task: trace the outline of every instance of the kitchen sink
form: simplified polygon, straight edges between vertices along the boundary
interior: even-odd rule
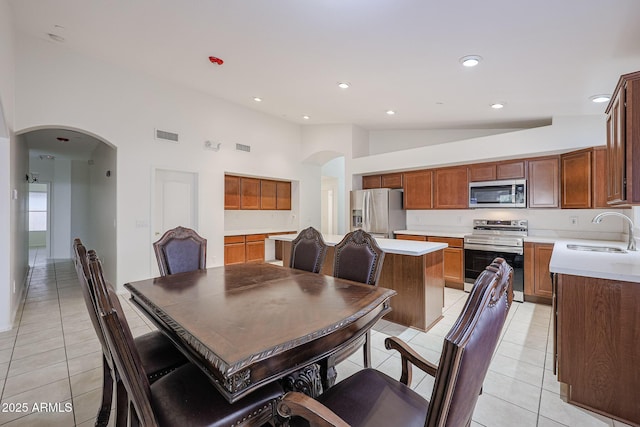
[[[627,253],[626,249],[617,248],[619,247],[601,246],[588,245],[572,244],[567,244],[567,249],[581,251],[603,252],[610,253]]]

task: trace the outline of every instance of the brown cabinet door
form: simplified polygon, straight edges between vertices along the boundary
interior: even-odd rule
[[[467,166],[459,166],[450,168],[436,169],[434,172],[434,208],[439,209],[464,209],[468,208],[468,170]]]
[[[254,235],[246,235],[246,262],[264,262],[265,258],[265,240],[267,236],[263,234],[258,234]]]
[[[553,249],[553,244],[537,243],[526,242],[524,249],[524,265],[525,269],[524,274],[524,284],[525,300],[528,297],[535,297],[529,299],[537,302],[542,302],[551,303],[553,295],[552,283],[549,268],[549,264]]]
[[[398,189],[403,188],[403,173],[391,173],[387,174],[381,175],[381,188],[393,188]]]
[[[593,180],[592,175],[592,151],[590,149],[561,155],[561,207],[570,209],[585,208],[591,208],[593,204],[592,196],[593,192],[592,185]]]
[[[473,164],[469,166],[469,181],[473,182],[484,181],[491,181],[496,180],[496,163],[483,163],[481,164]]]
[[[429,236],[427,241],[434,242],[447,243],[449,246],[443,250],[444,277],[447,284],[456,289],[463,289],[464,279],[464,258],[463,239],[459,238],[439,237]]]
[[[363,176],[362,179],[362,188],[365,189],[370,189],[381,188],[381,175],[372,175],[368,176]]]
[[[274,210],[277,208],[276,197],[276,192],[277,186],[276,181],[268,180],[260,180],[260,208],[267,210]]]
[[[559,160],[557,156],[548,158],[532,159],[528,160],[528,197],[529,199],[528,208],[555,208],[559,207]]]
[[[433,207],[432,192],[432,170],[422,170],[420,171],[408,172],[404,173],[404,209],[430,209]]]
[[[240,181],[241,185],[241,199],[240,208],[249,210],[256,209],[260,209],[260,179],[242,177]]]
[[[429,236],[428,241],[433,242],[446,243],[451,248],[462,248],[463,246],[463,239],[461,238],[443,237]]]
[[[525,164],[525,160],[519,160],[515,161],[510,161],[498,162],[496,165],[496,179],[520,179],[525,178],[526,171]]]
[[[594,147],[592,159],[592,180],[593,194],[592,199],[594,208],[607,208],[611,207],[607,203],[607,160],[606,162],[607,153],[606,146]]]
[[[241,264],[245,263],[245,236],[239,235],[241,236],[224,236],[224,265],[237,264]]]
[[[610,104],[606,122],[607,128],[607,160],[608,164],[607,195],[607,199],[609,203],[620,203],[626,200],[624,180],[626,175],[625,152],[625,111],[624,107],[625,97],[625,88],[621,87]]]
[[[276,204],[278,210],[291,210],[291,182],[278,181],[276,185],[277,193],[277,197]]]
[[[534,292],[535,295],[551,299],[552,297],[552,283],[549,269],[549,265],[553,249],[553,244],[535,244],[535,269]]]
[[[225,190],[224,207],[226,209],[240,209],[240,177],[228,175],[225,175],[225,185],[224,192]]]

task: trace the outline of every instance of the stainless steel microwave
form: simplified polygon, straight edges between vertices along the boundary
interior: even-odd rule
[[[493,181],[471,182],[469,185],[469,208],[525,208],[527,196],[526,189],[526,180],[522,179],[516,180],[501,180]]]

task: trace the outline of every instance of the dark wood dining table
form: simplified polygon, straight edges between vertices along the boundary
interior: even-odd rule
[[[125,284],[132,300],[207,376],[231,404],[256,389],[272,381],[289,378],[289,384],[306,384],[309,368],[318,365],[323,376],[321,381],[325,388],[332,383],[326,376],[335,371],[331,357],[337,352],[361,341],[365,333],[390,310],[389,299],[397,292],[385,288],[366,285],[329,276],[264,263],[231,265],[143,280]]]

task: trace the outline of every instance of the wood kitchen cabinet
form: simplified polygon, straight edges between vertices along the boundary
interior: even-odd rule
[[[395,238],[401,240],[424,241],[443,243],[447,243],[449,246],[443,250],[443,259],[444,277],[446,286],[462,290],[464,286],[464,260],[463,239],[459,238],[443,237],[416,235],[398,234]]]
[[[513,161],[508,161],[473,164],[469,166],[469,182],[500,180],[507,179],[524,179],[526,174],[525,161],[523,160],[515,160]]]
[[[555,290],[555,321],[554,328],[556,347],[558,381],[568,385],[567,401],[632,425],[640,425],[640,406],[637,401],[640,388],[639,362],[640,358],[640,346],[637,341],[640,336],[640,288],[637,283],[564,274],[557,274]]]
[[[224,204],[224,209],[240,209],[240,176],[225,175],[225,188],[224,195],[225,193]]]
[[[433,172],[430,170],[421,170],[420,171],[404,172],[404,191],[403,193],[404,203],[404,209],[429,209],[433,208],[432,185],[432,180]]]
[[[622,75],[619,80],[609,104],[605,112],[607,116],[606,123],[607,145],[607,198],[609,204],[640,204],[640,71]]]
[[[291,182],[285,181],[276,181],[276,210],[291,210]]]
[[[392,188],[394,189],[403,188],[403,173],[400,172],[396,173],[392,173],[376,175],[362,176],[362,189],[388,188]]]
[[[251,262],[264,262],[265,258],[265,239],[269,236],[266,234],[253,234],[247,235],[224,236],[224,265],[241,264]]]
[[[291,194],[291,182],[230,175],[225,175],[225,201],[224,208],[227,210],[242,209],[251,210],[291,210],[292,203]]]
[[[265,261],[265,240],[268,236],[265,234],[255,234],[251,235],[247,235],[245,238],[246,240],[245,247],[245,261],[248,263],[260,263]]]
[[[434,209],[464,209],[468,208],[469,199],[468,192],[468,168],[465,164],[464,166],[459,166],[439,169],[435,169],[433,173],[434,201]]]
[[[594,191],[593,184],[593,153],[591,149],[587,149],[561,155],[560,159],[561,163],[561,207],[570,209],[583,208],[592,208]]]
[[[241,198],[240,209],[249,210],[253,210],[260,209],[260,179],[244,177],[241,177],[240,182]]]
[[[532,158],[528,160],[528,208],[557,208],[560,206],[559,201],[559,194],[560,190],[559,179],[559,156],[552,156],[550,157]]]
[[[224,265],[238,264],[244,264],[246,260],[245,247],[245,238],[244,234],[239,236],[224,236]]]
[[[553,296],[552,282],[549,269],[549,265],[553,249],[554,244],[525,242],[524,247],[524,263],[525,267],[524,274],[524,292],[526,301],[550,304]]]
[[[464,286],[464,260],[463,239],[459,238],[429,236],[427,241],[432,242],[447,243],[449,246],[443,250],[443,258],[445,284],[450,287],[463,290]]]
[[[267,210],[275,210],[277,207],[277,182],[272,180],[260,180],[260,208]]]

